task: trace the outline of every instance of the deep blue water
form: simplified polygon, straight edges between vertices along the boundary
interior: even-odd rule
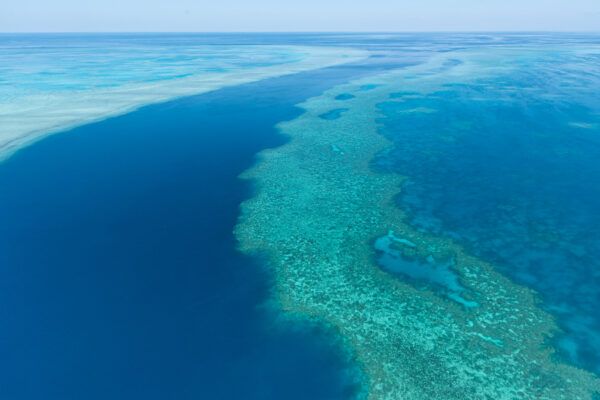
[[[274,323],[272,312],[261,306],[268,296],[270,276],[262,261],[238,254],[232,231],[238,215],[238,204],[252,194],[250,185],[236,177],[254,162],[254,154],[264,148],[280,145],[283,141],[273,127],[277,122],[296,118],[302,111],[293,105],[334,85],[373,71],[372,67],[356,65],[306,73],[220,90],[212,93],[146,107],[129,114],[54,135],[24,149],[0,165],[0,252],[2,263],[0,282],[0,360],[0,397],[4,399],[198,399],[344,399],[356,396],[355,376],[330,335],[321,329],[302,325],[283,327]]]
[[[600,221],[600,57],[596,54],[550,53],[542,57],[522,57],[519,68],[507,74],[477,80],[470,84],[449,84],[422,98],[407,96],[401,101],[383,102],[379,107],[383,115],[381,132],[397,144],[394,149],[377,160],[377,165],[409,177],[398,200],[398,206],[409,211],[408,222],[419,229],[438,235],[454,237],[516,281],[538,291],[544,307],[558,317],[558,324],[565,331],[554,340],[563,358],[600,374]],[[436,111],[431,113],[401,113],[421,106]],[[600,45],[600,36],[588,37]],[[403,97],[406,93],[396,93],[392,99]]]

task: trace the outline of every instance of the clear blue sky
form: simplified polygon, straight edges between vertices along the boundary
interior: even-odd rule
[[[362,0],[121,0],[0,0],[0,32],[45,31],[63,32],[74,31],[407,31],[532,30],[600,31],[600,0]]]

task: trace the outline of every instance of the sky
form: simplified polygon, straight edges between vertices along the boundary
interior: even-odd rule
[[[355,0],[93,0],[0,0],[0,32],[182,32],[319,31],[384,31],[388,32],[405,31],[600,31],[600,0]]]

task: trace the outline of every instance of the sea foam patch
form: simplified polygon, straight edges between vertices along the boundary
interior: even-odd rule
[[[44,136],[91,122],[119,115],[149,104],[202,93],[220,88],[359,60],[367,55],[366,51],[344,48],[327,48],[296,46],[193,46],[177,49],[175,54],[162,52],[160,48],[134,47],[104,48],[73,46],[27,49],[0,42],[0,160],[6,158],[22,147]]]

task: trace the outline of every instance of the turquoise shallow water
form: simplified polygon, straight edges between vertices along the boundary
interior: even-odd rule
[[[221,45],[208,42],[184,40],[180,37],[164,35],[157,38],[150,35],[111,35],[65,36],[55,35],[33,36],[0,34],[0,69],[2,73],[0,79],[0,93],[9,98],[31,92],[83,90],[105,87],[114,87],[126,84],[150,82],[179,78],[209,72],[221,72],[287,63],[302,60],[302,52],[283,49],[276,51],[258,46]]]

